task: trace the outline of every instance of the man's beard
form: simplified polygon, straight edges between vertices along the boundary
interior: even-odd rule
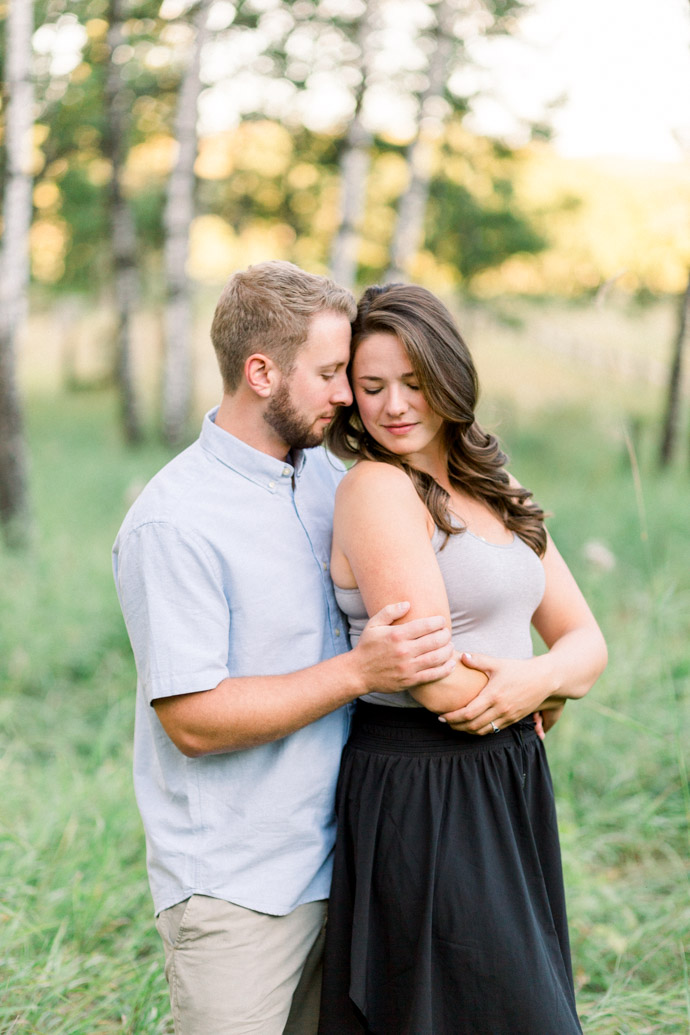
[[[323,440],[323,431],[318,431],[303,417],[299,413],[293,404],[290,395],[289,382],[282,380],[274,396],[270,399],[269,404],[264,414],[264,418],[273,430],[290,449],[307,449],[320,445]]]

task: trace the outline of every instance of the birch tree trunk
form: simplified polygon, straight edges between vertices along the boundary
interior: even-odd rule
[[[6,27],[6,91],[8,99],[5,136],[7,169],[3,205],[3,240],[0,261],[0,519],[5,540],[9,546],[18,547],[27,543],[29,532],[27,457],[23,429],[23,415],[16,378],[16,356],[17,338],[28,309],[29,263],[29,235],[32,213],[32,140],[34,94],[31,76],[33,17],[33,0],[10,0]]]
[[[195,19],[195,39],[191,56],[181,85],[176,119],[177,159],[169,179],[164,219],[165,231],[165,272],[166,276],[165,345],[162,410],[164,439],[171,444],[178,444],[184,437],[191,404],[191,365],[192,313],[190,285],[186,267],[189,251],[189,234],[195,206],[195,188],[194,165],[197,153],[197,102],[201,90],[200,73],[201,52],[208,35],[207,21],[211,0],[200,0]]]
[[[331,244],[330,267],[332,278],[342,286],[352,289],[356,281],[359,232],[365,208],[367,182],[371,159],[372,134],[363,123],[362,110],[368,75],[369,36],[376,17],[379,0],[373,0],[365,5],[364,12],[358,22],[356,41],[360,55],[360,69],[361,77],[356,96],[355,112],[349,124],[340,159],[341,212],[339,226]]]
[[[119,70],[112,57],[117,47],[125,42],[122,30],[123,0],[110,0],[107,39],[110,56],[105,85],[106,105],[106,129],[103,144],[104,152],[111,162],[109,198],[114,271],[114,285],[116,328],[116,361],[115,372],[120,401],[122,425],[125,440],[131,444],[139,443],[143,437],[141,419],[137,401],[132,365],[132,341],[133,319],[138,297],[138,279],[135,229],[132,215],[122,191],[122,174],[126,156],[126,129],[129,115],[124,97]]]
[[[370,152],[372,136],[362,123],[360,114],[357,110],[353,119],[349,125],[340,162],[341,202],[341,222],[332,243],[330,265],[332,278],[340,285],[352,290],[355,284],[358,263],[357,256],[359,240],[359,231],[365,207],[367,179],[371,161]]]
[[[669,374],[666,410],[663,426],[663,433],[660,448],[659,461],[661,466],[666,466],[671,462],[677,442],[680,419],[680,404],[682,380],[683,355],[690,329],[690,271],[688,281],[680,306],[677,335],[674,343]]]
[[[436,11],[436,24],[433,36],[434,47],[429,62],[427,87],[420,99],[420,117],[417,135],[407,149],[407,160],[409,171],[408,185],[398,204],[398,217],[391,247],[391,263],[387,276],[388,281],[404,278],[411,261],[423,244],[425,219],[436,144],[443,130],[443,122],[439,112],[453,48],[452,23],[453,4],[446,0],[441,0]]]

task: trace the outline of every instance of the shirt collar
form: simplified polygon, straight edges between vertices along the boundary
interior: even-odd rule
[[[283,487],[291,489],[293,476],[299,478],[306,462],[306,450],[293,450],[288,458],[280,460],[249,445],[218,426],[214,421],[219,407],[215,407],[205,415],[202,425],[200,443],[203,448],[226,466],[270,492],[276,492]]]

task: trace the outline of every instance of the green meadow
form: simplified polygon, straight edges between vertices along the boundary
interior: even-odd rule
[[[482,420],[497,431],[511,457],[511,468],[551,514],[550,529],[602,624],[611,652],[608,670],[584,701],[570,704],[547,740],[559,809],[579,1010],[586,1035],[679,1035],[690,1030],[690,897],[688,893],[688,702],[690,698],[690,472],[685,456],[663,474],[655,466],[662,387],[653,364],[663,364],[673,325],[668,309],[612,313],[549,307],[467,312],[465,321],[484,383]],[[34,533],[27,553],[0,555],[0,1032],[70,1035],[123,1032],[140,1035],[171,1032],[162,960],[145,874],[144,843],[131,782],[134,669],[112,582],[109,554],[112,541],[132,495],[171,455],[153,439],[134,452],[121,444],[113,390],[49,391],[35,378],[26,394]]]

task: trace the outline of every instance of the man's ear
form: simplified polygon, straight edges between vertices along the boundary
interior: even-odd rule
[[[274,361],[269,357],[263,354],[258,353],[250,355],[245,363],[244,372],[245,379],[249,387],[258,395],[263,398],[268,398],[274,391],[280,377],[280,372]]]

